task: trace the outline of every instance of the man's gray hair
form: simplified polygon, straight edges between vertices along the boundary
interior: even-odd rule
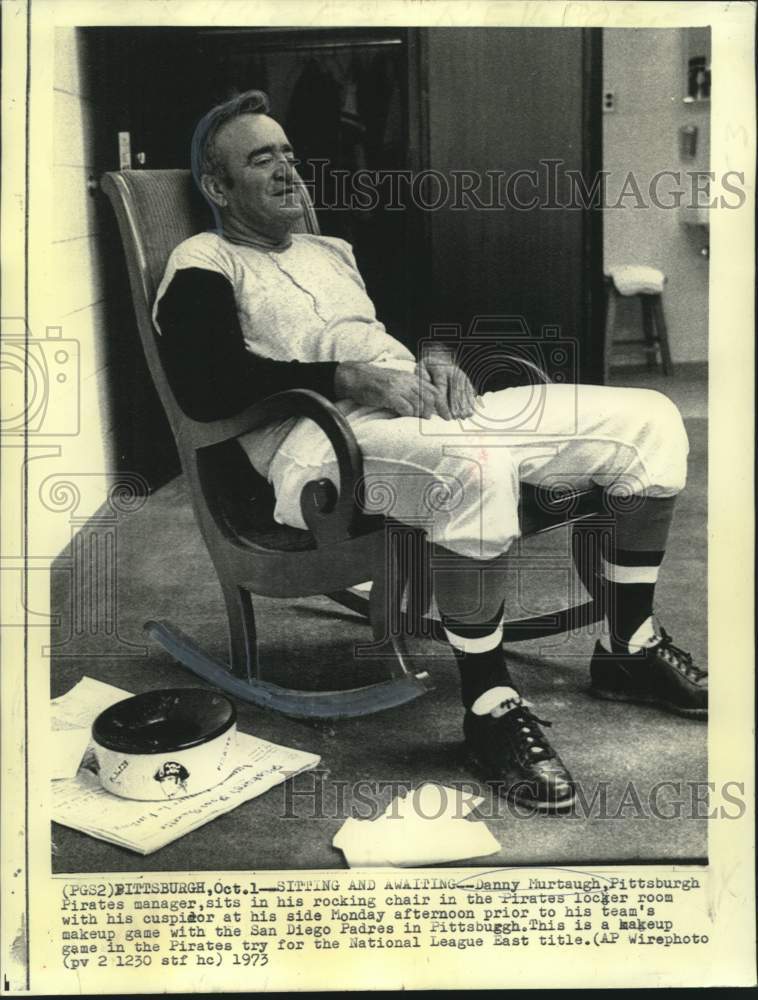
[[[219,158],[215,143],[216,136],[223,125],[236,118],[246,114],[268,114],[270,109],[269,97],[261,90],[248,90],[214,107],[201,118],[194,131],[191,148],[191,168],[195,182],[202,191],[201,179],[204,174],[225,178],[225,165]]]

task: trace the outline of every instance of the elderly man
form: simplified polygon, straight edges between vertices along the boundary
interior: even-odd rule
[[[505,793],[547,811],[569,807],[576,797],[572,779],[510,675],[501,649],[506,552],[518,533],[519,482],[538,484],[555,477],[640,499],[618,514],[614,542],[604,554],[609,639],[597,644],[590,667],[593,693],[603,698],[649,703],[697,719],[707,715],[707,675],[653,621],[653,597],[676,497],[685,485],[688,442],[679,412],[665,396],[648,390],[546,385],[538,429],[519,429],[518,415],[528,403],[529,386],[476,395],[468,379],[444,348],[418,361],[378,321],[348,243],[331,237],[292,233],[303,211],[296,196],[295,155],[261,92],[251,91],[211,110],[198,125],[193,140],[192,173],[216,215],[218,229],[185,240],[172,254],[156,299],[154,315],[166,367],[180,403],[198,420],[228,415],[269,394],[293,387],[310,388],[333,400],[350,423],[363,452],[369,501],[374,492],[392,496],[391,515],[412,524],[424,523],[434,544],[457,556],[455,569],[434,573],[435,598],[460,669],[466,745],[481,771]],[[322,432],[308,420],[289,420],[254,431],[240,440],[255,468],[274,485],[278,521],[303,528],[298,498],[305,482],[324,476],[337,478],[334,453]],[[476,433],[482,422],[508,430],[501,437]],[[429,500],[442,489],[446,503]]]

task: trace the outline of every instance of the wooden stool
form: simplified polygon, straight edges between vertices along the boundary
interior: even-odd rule
[[[603,366],[605,384],[609,383],[610,360],[613,344],[641,344],[645,346],[647,369],[652,371],[656,368],[659,349],[663,372],[667,377],[674,373],[662,303],[662,293],[666,277],[663,272],[652,267],[634,266],[625,266],[614,269],[606,274],[607,304]],[[639,297],[641,303],[643,338],[613,341],[617,297]]]

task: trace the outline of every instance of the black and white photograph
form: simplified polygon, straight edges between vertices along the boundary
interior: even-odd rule
[[[544,24],[534,3],[515,24],[450,18],[276,18],[182,17],[173,19],[50,18],[43,79],[53,116],[27,140],[29,163],[47,155],[50,186],[27,211],[28,242],[48,232],[31,274],[28,313],[3,310],[3,369],[24,382],[23,407],[3,419],[3,433],[25,436],[8,474],[45,519],[44,533],[27,517],[26,571],[48,564],[46,611],[24,594],[24,634],[40,644],[46,671],[25,682],[25,704],[49,675],[48,705],[24,731],[43,733],[49,814],[48,873],[63,883],[64,968],[78,970],[83,940],[114,976],[124,954],[79,928],[87,875],[142,892],[185,893],[225,872],[255,898],[305,889],[337,924],[331,940],[303,896],[293,925],[247,929],[263,964],[289,948],[463,949],[561,946],[630,944],[707,945],[709,938],[669,920],[666,904],[708,884],[715,820],[740,824],[753,808],[743,766],[714,775],[712,755],[729,748],[709,719],[709,680],[745,670],[740,620],[733,652],[723,641],[729,585],[713,586],[714,514],[729,498],[712,417],[730,341],[714,276],[737,264],[710,230],[754,203],[754,152],[724,158],[716,146],[737,127],[715,116],[723,62],[716,63],[717,31],[704,16],[615,25],[612,14]],[[557,892],[557,910],[514,910],[527,890]],[[368,889],[411,888],[377,913]],[[746,500],[753,485],[739,473],[730,494]],[[490,909],[465,890],[500,891]],[[629,892],[642,865],[650,897]],[[731,364],[737,379],[750,345],[737,346]]]
[[[80,280],[69,289],[76,324],[90,323],[108,439],[102,454],[114,483],[105,513],[78,532],[53,569],[52,689],[57,697],[86,676],[144,699],[101,731],[111,770],[124,766],[120,754],[146,754],[152,793],[131,788],[140,763],[106,776],[97,752],[75,782],[93,784],[92,813],[115,807],[136,823],[170,792],[153,766],[216,733],[218,713],[236,713],[238,731],[320,759],[300,774],[144,858],[65,826],[54,827],[55,870],[343,867],[347,859],[332,841],[346,819],[363,819],[358,844],[391,801],[431,784],[477,796],[493,839],[479,865],[707,860],[704,789],[707,781],[707,447],[708,224],[687,214],[707,204],[710,120],[707,102],[689,104],[688,29],[116,29],[58,30],[55,76],[62,123],[81,115],[86,169],[98,179],[83,219],[60,207],[60,231],[102,271],[96,290]],[[700,140],[685,158],[677,136],[690,125]],[[170,785],[171,803],[206,789]],[[56,157],[71,158],[70,133],[61,130]],[[86,823],[76,796],[59,809]],[[76,69],[79,94],[62,88]]]

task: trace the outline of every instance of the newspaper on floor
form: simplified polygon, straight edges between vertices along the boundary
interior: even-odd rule
[[[472,821],[467,815],[484,799],[467,795],[460,790],[427,782],[404,797],[395,798],[382,815],[373,821],[348,818],[333,839],[333,845],[341,850],[351,868],[370,867],[417,867],[476,858],[493,854],[500,850],[500,844],[482,821]]]
[[[91,764],[94,759],[91,747],[91,726],[97,715],[111,705],[131,696],[130,692],[85,676],[65,694],[51,701],[52,779],[75,778],[85,757]]]
[[[232,771],[224,781],[204,793],[163,802],[148,802],[123,799],[105,791],[100,785],[93,752],[88,740],[81,743],[83,753],[77,763],[75,774],[52,781],[53,810],[52,819],[56,822],[142,854],[149,854],[286,780],[320,763],[320,756],[278,745],[238,732]],[[51,702],[53,734],[68,741],[73,733],[88,733],[94,719],[101,711],[131,694],[85,676],[71,691]]]

